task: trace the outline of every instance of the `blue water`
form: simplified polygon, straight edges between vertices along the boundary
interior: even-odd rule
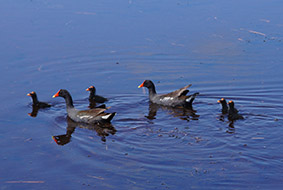
[[[283,80],[282,31],[283,27],[282,2],[274,0],[227,1],[221,0],[213,0],[139,1],[135,0],[85,1],[14,0],[2,2],[0,8],[0,39],[1,76],[0,85],[1,91],[0,148],[0,189],[214,189],[282,189],[283,181],[282,112]],[[73,97],[75,106],[79,109],[88,109],[88,93],[84,90],[91,85],[95,85],[98,94],[109,98],[106,106],[111,106],[108,112],[117,112],[110,127],[105,129],[73,123],[67,119],[64,100],[59,98],[52,99],[52,95],[62,88],[68,89]],[[157,93],[167,93],[191,83],[190,93],[200,92],[193,105],[195,113],[189,113],[174,109],[160,107],[155,110],[150,107],[147,92],[137,88],[146,79],[151,79],[156,85]],[[222,118],[220,106],[216,101],[222,97],[234,101],[236,107],[245,119],[230,123],[227,118]],[[27,114],[32,112],[31,100],[26,94],[32,91],[36,91],[40,100],[51,103],[53,107],[38,111],[36,117],[31,117]],[[58,145],[51,136],[61,136],[68,140],[63,145]]]

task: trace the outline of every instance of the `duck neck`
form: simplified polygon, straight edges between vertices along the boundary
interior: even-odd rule
[[[229,105],[229,114],[234,114],[235,113],[234,106],[233,105]]]
[[[222,109],[223,111],[227,111],[228,109],[228,107],[226,103],[222,103]]]
[[[95,96],[95,89],[94,89],[90,91],[89,99],[93,99]]]
[[[149,92],[149,96],[151,97],[155,95],[156,95],[156,93],[155,86],[153,85],[148,88]]]
[[[64,98],[65,100],[67,109],[70,108],[74,108],[73,103],[72,97],[69,95]]]
[[[32,96],[33,104],[37,104],[39,102],[36,94],[35,94]]]

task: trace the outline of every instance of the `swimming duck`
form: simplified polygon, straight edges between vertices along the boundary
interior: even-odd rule
[[[223,98],[222,98],[216,102],[220,103],[222,106],[222,112],[223,114],[227,114],[228,112],[228,108],[226,100]]]
[[[180,107],[192,109],[192,103],[197,95],[199,94],[198,92],[191,95],[185,95],[190,91],[186,89],[192,85],[190,84],[188,85],[175,91],[171,92],[167,94],[157,94],[156,92],[154,83],[150,80],[145,80],[142,84],[137,87],[139,88],[144,87],[148,88],[149,94],[149,100],[153,103],[166,106],[175,107]]]
[[[95,101],[97,103],[103,103],[108,100],[108,99],[101,96],[95,94],[96,92],[96,88],[94,86],[90,86],[90,87],[86,89],[86,91],[90,91],[89,100],[91,101]]]
[[[33,103],[33,107],[40,108],[44,108],[51,107],[51,105],[45,102],[42,102],[38,100],[37,95],[34,91],[31,92],[26,95],[29,96],[32,98]]]
[[[242,115],[238,114],[238,110],[234,107],[234,103],[233,101],[229,101],[228,103],[229,107],[228,118],[229,120],[234,121],[232,120],[244,119],[244,117]]]
[[[74,121],[77,122],[79,122],[91,124],[99,122],[109,122],[112,120],[116,113],[107,113],[103,112],[110,108],[105,108],[101,107],[87,110],[79,110],[74,107],[72,98],[70,94],[67,90],[63,89],[60,89],[54,96],[53,94],[53,98],[58,97],[63,97],[65,100],[66,104],[66,108],[68,116]]]

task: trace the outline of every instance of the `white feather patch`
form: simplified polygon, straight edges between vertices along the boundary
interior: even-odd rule
[[[160,100],[163,101],[173,100],[173,97],[165,97]]]
[[[102,119],[106,119],[105,120],[109,118],[110,114],[108,115],[102,116]]]
[[[187,99],[186,98],[186,102],[190,102],[191,101],[191,97]]]
[[[89,119],[93,118],[93,116],[89,116],[85,115],[87,116],[80,116],[81,120],[82,119],[86,118]]]

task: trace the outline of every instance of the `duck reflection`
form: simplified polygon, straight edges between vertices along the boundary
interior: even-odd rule
[[[227,128],[226,133],[233,134],[234,134],[236,129],[235,129],[234,125],[234,121],[229,121],[229,124]]]
[[[231,134],[235,133],[234,120],[230,120],[226,117],[228,117],[227,114],[228,113],[225,113],[221,112],[223,113],[219,114],[217,118],[222,122],[224,122],[228,124],[228,126],[226,132],[230,134]]]
[[[179,119],[188,121],[191,120],[198,120],[199,116],[199,115],[196,114],[196,110],[192,109],[182,108],[174,108],[160,105],[150,102],[149,105],[149,112],[147,116],[144,116],[150,120],[152,120],[156,119],[157,112],[160,108],[161,109],[168,112],[175,117],[178,117]]]
[[[99,136],[101,137],[101,141],[106,142],[106,136],[109,136],[109,134],[113,135],[116,133],[116,129],[114,127],[111,123],[99,123],[91,125],[89,124],[74,122],[71,118],[67,117],[67,123],[66,134],[54,136],[52,136],[53,140],[59,145],[63,145],[62,146],[70,142],[71,140],[72,134],[75,130],[77,127],[82,128],[87,128],[87,129],[96,131],[98,135]]]
[[[104,108],[105,110],[106,106],[105,104],[102,104],[98,106],[97,107],[97,103],[94,101],[90,100],[89,103],[89,104],[88,108],[92,109],[97,108]]]
[[[88,108],[92,109],[97,107],[95,106],[97,105],[96,101],[92,100],[89,100],[89,104]]]
[[[29,113],[27,114],[31,117],[37,117],[39,110],[43,109],[47,109],[46,108],[42,108],[38,106],[34,105],[32,105],[32,111]]]
[[[37,106],[33,105],[32,108],[32,112],[30,113],[27,114],[32,117],[36,117],[40,108]]]
[[[231,134],[235,133],[234,120],[230,120],[227,118],[225,117],[228,117],[227,114],[223,113],[225,114],[221,113],[218,118],[219,120],[228,124],[228,126],[226,132],[227,133]]]
[[[74,132],[76,127],[77,127],[77,123],[73,121],[68,117],[67,118],[67,123],[66,134],[59,135],[55,136],[52,136],[53,140],[59,145],[64,145],[70,142],[72,133]]]

